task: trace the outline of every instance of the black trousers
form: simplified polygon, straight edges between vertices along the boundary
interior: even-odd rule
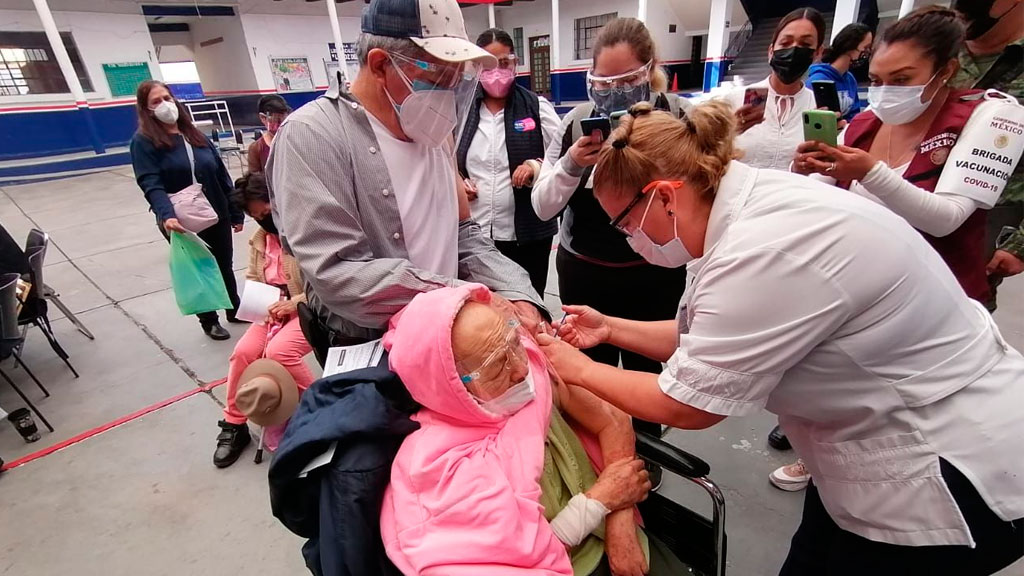
[[[238,294],[237,285],[233,269],[233,251],[232,236],[233,232],[231,224],[222,218],[222,219],[212,226],[198,233],[199,237],[207,243],[212,254],[216,260],[231,302],[234,307],[227,313],[232,316],[237,309],[240,301]],[[211,311],[196,315],[203,327],[219,324],[217,311]],[[157,226],[164,238],[169,242],[170,238],[162,223],[158,221]]]
[[[675,317],[682,294],[685,288],[686,274],[685,267],[671,269],[646,264],[629,267],[610,267],[586,261],[559,247],[556,259],[561,302],[571,305],[587,305],[607,315],[641,321],[671,320]],[[621,364],[624,369],[656,373],[662,372],[661,362],[606,344],[583,351],[593,360],[615,366]],[[660,437],[661,425],[634,419],[634,430]]]
[[[522,267],[528,272],[532,285],[539,295],[543,298],[547,281],[552,241],[551,237],[541,240],[528,242],[520,244],[516,241],[494,241],[496,248],[504,255]]]
[[[966,546],[902,546],[872,541],[842,529],[828,515],[813,484],[807,487],[802,521],[792,540],[790,552],[780,572],[780,576],[861,576],[867,574],[881,574],[897,576],[925,576],[940,575],[977,576],[990,575],[1024,556],[1024,519],[1008,522],[1001,519],[990,509],[967,478],[947,461],[940,460],[941,474],[966,521],[977,546],[972,549]]]

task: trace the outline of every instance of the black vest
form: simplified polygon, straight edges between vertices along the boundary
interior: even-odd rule
[[[536,94],[514,83],[506,100],[504,112],[505,140],[508,157],[510,179],[516,168],[528,159],[543,159],[545,153],[539,107],[539,100]],[[557,222],[554,218],[548,221],[540,220],[533,209],[531,201],[532,187],[514,187],[514,225],[517,242],[522,243],[552,238],[557,232]],[[463,176],[468,175],[466,160],[470,146],[477,130],[480,118],[479,109],[483,102],[484,95],[482,89],[478,87],[474,102],[469,111],[457,152],[458,169]],[[528,123],[523,120],[532,120],[533,127],[527,131]]]
[[[592,188],[586,187],[595,166],[589,166],[584,170],[577,187],[570,199],[563,213],[564,223],[569,232],[571,251],[583,257],[611,264],[627,264],[645,262],[628,244],[624,235],[610,225],[610,218],[595,198]],[[574,134],[583,132],[566,128],[561,145],[562,149],[559,158],[563,157],[575,141]],[[654,109],[670,111],[670,106],[665,94],[658,94],[654,102]],[[594,109],[589,117],[595,117],[599,115]]]

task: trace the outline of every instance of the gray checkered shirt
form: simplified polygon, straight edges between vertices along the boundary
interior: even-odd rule
[[[291,114],[275,137],[267,169],[275,221],[288,248],[297,259],[307,283],[307,296],[312,307],[330,328],[345,336],[370,339],[381,336],[390,318],[420,292],[477,281],[510,300],[528,300],[543,309],[543,301],[532,287],[527,272],[500,253],[472,219],[460,222],[458,237],[458,278],[442,277],[411,264],[402,231],[401,217],[386,163],[363,107],[349,94],[332,87],[328,93]]]

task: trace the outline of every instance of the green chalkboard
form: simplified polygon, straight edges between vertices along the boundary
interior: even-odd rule
[[[152,79],[148,64],[144,62],[126,62],[120,63],[102,64],[103,68],[111,93],[112,97],[127,96],[134,95],[139,84],[144,81]]]

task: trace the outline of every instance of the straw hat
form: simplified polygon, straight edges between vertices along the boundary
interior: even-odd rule
[[[261,426],[271,426],[281,424],[288,420],[297,407],[299,395],[297,385],[293,376],[279,363],[273,360],[264,358],[254,361],[243,372],[240,378],[240,385],[235,399],[238,409],[251,421]]]

